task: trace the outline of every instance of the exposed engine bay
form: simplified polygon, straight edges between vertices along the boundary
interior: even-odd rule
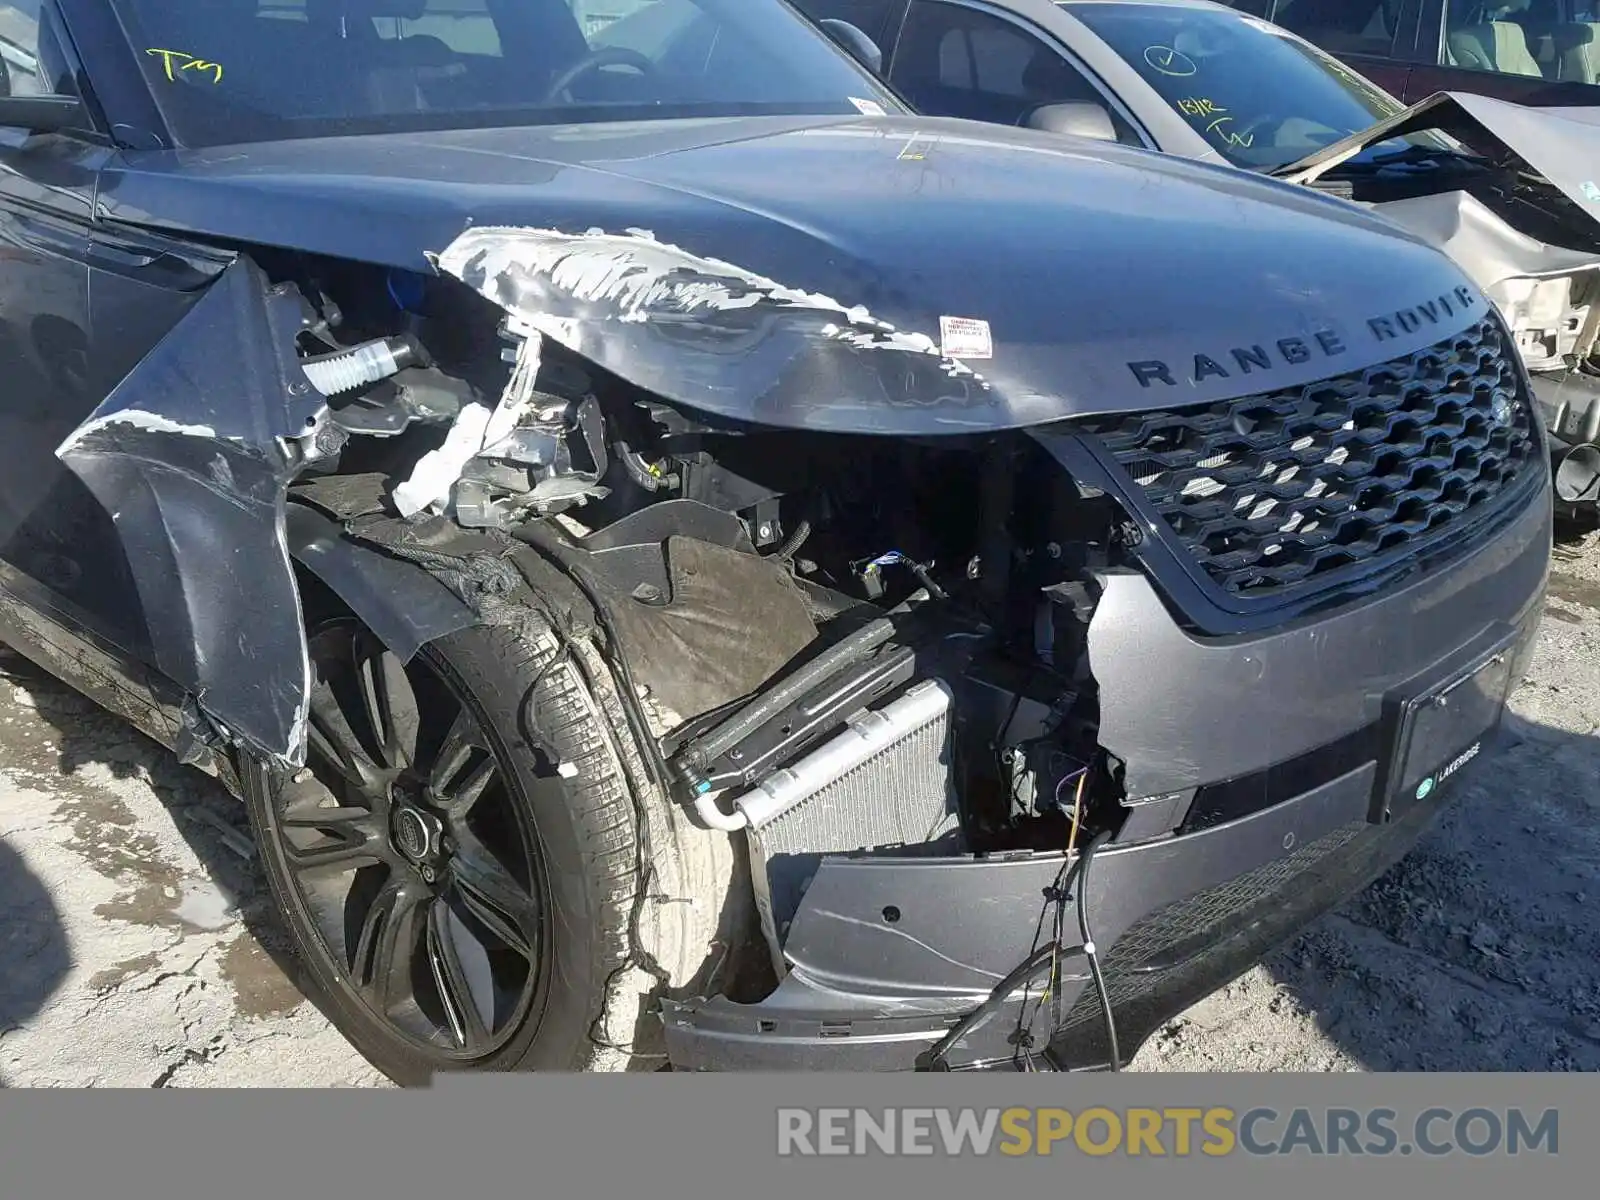
[[[446,278],[392,277],[379,286],[341,263],[321,275],[296,263],[295,287],[317,301],[320,321],[300,339],[306,373],[329,398],[329,423],[346,434],[337,451],[310,464],[290,495],[337,512],[352,482],[396,516],[511,534],[583,581],[601,608],[675,783],[713,828],[748,828],[766,850],[773,938],[796,902],[807,864],[827,851],[1060,849],[1122,824],[1120,763],[1097,743],[1097,701],[1085,636],[1096,605],[1095,572],[1116,566],[1137,536],[1116,501],[1080,486],[1025,432],[920,439],[769,430],[687,412],[606,372]],[[896,780],[900,791],[860,806],[839,804],[859,767],[920,737],[942,740],[943,749],[873,773],[874,787]]]
[[[258,122],[248,101],[189,138],[161,105],[144,120],[175,138],[80,150],[70,253],[35,235],[60,289],[38,325],[40,430],[22,483],[38,484],[41,543],[106,571],[69,576],[48,553],[17,586],[7,640],[236,792],[313,995],[360,1050],[402,1083],[446,1070],[809,1067],[964,1069],[996,1064],[1119,1067],[1122,1035],[1145,1038],[1195,989],[1225,977],[1414,840],[1465,762],[1482,762],[1536,637],[1549,563],[1549,448],[1510,329],[1469,271],[1380,215],[1240,172],[911,114],[780,4],[701,0],[719,18],[771,19],[814,50],[820,98],[731,99],[726,110],[562,106],[536,82],[534,113],[401,114],[372,126]],[[269,85],[284,60],[266,28],[251,31]],[[75,101],[43,111],[51,129],[99,115]],[[57,307],[82,338],[45,348]],[[532,26],[517,69],[546,46]]]

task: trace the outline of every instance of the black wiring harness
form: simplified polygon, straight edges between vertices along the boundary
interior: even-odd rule
[[[1111,838],[1109,830],[1094,837],[1079,855],[1067,855],[1053,884],[1044,890],[1044,900],[1029,956],[993,988],[984,1001],[960,1019],[919,1061],[919,1070],[949,1071],[948,1055],[962,1039],[993,1016],[1019,987],[1025,990],[1016,1028],[1010,1038],[1014,1048],[1014,1061],[1025,1070],[1037,1069],[1033,1054],[1035,1040],[1031,1027],[1047,997],[1052,1001],[1051,1035],[1045,1039],[1045,1051],[1061,1024],[1060,998],[1061,984],[1067,980],[1060,972],[1066,958],[1080,956],[1086,960],[1104,1020],[1111,1071],[1121,1071],[1122,1065],[1113,1010],[1092,933],[1088,899],[1089,874],[1096,854]],[[1065,907],[1076,884],[1077,919],[1081,945],[1065,946]],[[1030,1015],[1028,992],[1044,967],[1049,966],[1049,978]],[[1041,947],[1045,918],[1054,909],[1052,937]]]

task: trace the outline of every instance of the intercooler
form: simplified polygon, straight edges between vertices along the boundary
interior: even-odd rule
[[[960,829],[951,760],[951,692],[943,682],[930,680],[916,684],[886,705],[851,716],[846,729],[804,757],[773,773],[734,802],[748,819],[752,871],[770,942],[777,948],[822,857],[860,851],[883,853],[959,853]]]

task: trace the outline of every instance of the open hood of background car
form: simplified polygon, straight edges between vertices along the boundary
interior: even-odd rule
[[[1600,219],[1600,108],[1535,109],[1483,96],[1442,91],[1366,129],[1331,144],[1273,173],[1291,183],[1309,184],[1371,146],[1408,134],[1437,129],[1485,153],[1515,155],[1593,217]]]
[[[106,219],[162,225],[236,244],[277,246],[456,276],[526,323],[623,379],[687,408],[731,420],[780,427],[885,434],[955,434],[1031,426],[1074,415],[1197,404],[1326,378],[1434,344],[1484,315],[1487,305],[1450,260],[1387,221],[1299,187],[1126,148],[951,121],[896,117],[739,119],[584,127],[484,129],[259,144],[188,153],[129,155],[109,171],[99,199]]]

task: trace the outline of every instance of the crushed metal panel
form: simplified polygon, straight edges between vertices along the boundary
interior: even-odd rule
[[[1292,183],[1309,184],[1371,146],[1412,133],[1435,130],[1480,146],[1487,140],[1521,159],[1592,217],[1600,218],[1600,109],[1536,109],[1467,93],[1440,92],[1366,129],[1323,147],[1276,174]]]
[[[1587,356],[1592,350],[1597,328],[1591,298],[1600,257],[1593,252],[1600,230],[1600,109],[1535,109],[1483,96],[1441,92],[1357,133],[1326,146],[1275,174],[1289,182],[1309,185],[1368,148],[1405,135],[1435,130],[1520,166],[1561,193],[1573,206],[1564,228],[1571,229],[1572,246],[1549,243],[1516,228],[1516,219],[1493,212],[1472,195],[1456,190],[1372,204],[1371,208],[1443,249],[1481,285],[1508,318],[1530,370],[1559,369],[1568,355]],[[1568,311],[1553,320],[1541,320],[1540,313],[1560,306],[1559,292],[1566,286]],[[1571,277],[1568,286],[1554,283],[1560,276]]]
[[[1486,287],[1496,281],[1513,277],[1548,278],[1600,268],[1600,255],[1544,243],[1513,228],[1470,193],[1453,191],[1376,203],[1372,207],[1387,218],[1429,239],[1459,262],[1470,261],[1483,272],[1474,276]]]
[[[1530,372],[1563,368],[1568,354],[1587,354],[1592,336],[1585,335],[1600,270],[1600,255],[1546,243],[1514,228],[1469,192],[1452,191],[1372,204],[1375,211],[1435,244],[1466,269],[1500,309],[1511,328]]]
[[[111,514],[126,549],[158,669],[188,692],[217,735],[235,738],[261,754],[297,765],[303,761],[311,669],[285,527],[286,487],[324,433],[326,403],[298,366],[295,339],[311,319],[307,306],[294,288],[274,288],[254,262],[237,259],[56,453]]]
[[[1079,278],[1068,275],[1008,293],[992,262],[973,267],[971,283],[952,274],[948,254],[900,246],[915,262],[879,264],[833,247],[832,234],[773,224],[806,238],[818,260],[795,276],[834,281],[829,295],[714,256],[714,234],[671,220],[679,245],[641,229],[572,231],[536,226],[471,226],[431,259],[435,266],[590,363],[674,404],[742,426],[886,435],[945,436],[1036,426],[1069,415],[1151,408],[1180,396],[1190,404],[1234,397],[1256,385],[1222,364],[1241,339],[1278,349],[1270,367],[1275,384],[1309,383],[1330,373],[1330,356],[1363,354],[1379,338],[1388,354],[1436,341],[1442,326],[1379,333],[1372,324],[1406,295],[1428,303],[1464,288],[1466,278],[1446,256],[1363,210],[1227,174],[1211,177],[1204,237],[1189,237],[1190,215],[1140,228],[1148,249],[1139,281],[1114,275],[1104,237],[1076,230],[1062,238],[1096,238]],[[1257,187],[1278,202],[1270,229],[1287,234],[1319,286],[1309,290],[1260,256],[1222,250],[1224,228],[1260,250],[1263,228],[1247,227],[1246,192]],[[1375,252],[1359,274],[1347,271],[1353,236],[1371,237]],[[1197,304],[1194,280],[1214,296],[1217,270],[1227,270],[1227,303]],[[1148,312],[1182,303],[1196,321],[1149,323]],[[1117,278],[1117,286],[1086,299],[1085,280]],[[1140,320],[1118,322],[1113,315],[1135,294]],[[1137,175],[1152,185],[1163,182],[1143,160]],[[976,236],[962,258],[983,254],[986,238]],[[943,316],[951,319],[952,346],[942,347]],[[1144,195],[1137,204],[1174,216]],[[1042,242],[1055,255],[1070,241]]]

